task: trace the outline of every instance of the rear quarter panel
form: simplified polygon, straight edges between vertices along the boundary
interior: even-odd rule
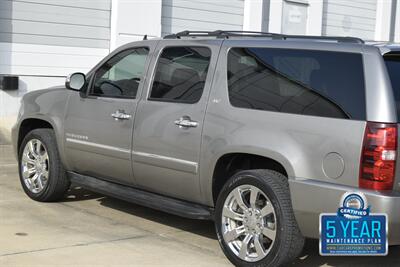
[[[232,106],[229,102],[227,80],[227,54],[230,46],[236,43],[232,43],[225,43],[221,51],[213,86],[205,119],[202,140],[200,169],[202,193],[205,199],[205,204],[213,206],[212,191],[212,181],[215,165],[219,158],[228,153],[245,153],[254,154],[274,159],[283,165],[289,177],[289,181],[297,181],[312,180],[335,184],[351,186],[358,186],[360,156],[366,121],[359,121],[319,117],[237,108]],[[324,158],[331,153],[339,154],[343,163],[343,168],[329,161],[324,164],[326,168],[342,168],[341,176],[332,179],[326,175],[323,166]],[[312,196],[304,196],[301,198],[292,200],[295,211],[300,210],[309,202],[315,201]],[[282,42],[282,46],[275,42],[274,47],[297,46],[289,42]],[[255,42],[247,46],[268,46],[268,42]],[[329,44],[319,49],[333,49]],[[314,204],[323,207],[324,201]],[[302,196],[301,192],[295,196]],[[291,191],[297,189],[291,187]],[[359,52],[357,48],[353,50]]]

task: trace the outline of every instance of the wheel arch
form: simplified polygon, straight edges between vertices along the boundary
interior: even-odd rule
[[[255,153],[237,152],[231,152],[221,155],[216,161],[213,169],[212,178],[212,195],[214,206],[221,190],[230,177],[239,171],[243,170],[260,169],[270,169],[278,172],[282,174],[288,178],[293,177],[293,169],[291,165],[287,162],[281,158],[277,160],[275,157],[268,156],[264,154]]]
[[[56,130],[52,122],[43,118],[29,117],[21,121],[19,127],[17,141],[17,153],[19,150],[23,140],[28,133],[33,130],[38,129],[44,128]]]

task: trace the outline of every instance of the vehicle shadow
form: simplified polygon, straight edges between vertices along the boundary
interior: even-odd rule
[[[99,198],[103,198],[104,196],[87,190],[79,186],[71,185],[71,186],[62,202],[71,202],[87,200]]]
[[[95,199],[103,206],[110,208],[158,223],[184,231],[189,231],[192,233],[212,239],[217,239],[214,228],[213,222],[209,221],[188,219],[160,211],[148,208],[121,200],[115,198],[109,197],[89,191],[78,186],[73,185],[67,193],[66,197],[62,202],[71,202]]]
[[[214,227],[214,223],[210,221],[189,219],[181,217],[160,211],[137,205],[127,202],[111,198],[106,197],[99,200],[101,205],[121,211],[139,217],[158,223],[184,231],[188,231],[195,234],[211,239],[217,239]]]
[[[188,219],[173,215],[160,211],[155,210],[113,198],[104,196],[87,190],[77,186],[72,186],[68,193],[64,202],[82,201],[86,200],[95,199],[103,206],[121,211],[128,214],[161,224],[208,238],[217,240],[213,222],[209,221],[196,220]],[[360,266],[400,266],[400,246],[396,246],[390,247],[388,256],[384,257],[345,257],[341,256],[337,257],[319,256],[319,242],[315,239],[307,239],[303,250],[300,256],[288,266],[314,267],[321,266],[335,266],[344,267],[349,266],[353,267]]]

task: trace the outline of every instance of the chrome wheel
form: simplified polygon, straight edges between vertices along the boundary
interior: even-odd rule
[[[49,159],[47,151],[45,146],[40,140],[36,139],[31,139],[25,146],[22,156],[21,161],[21,169],[22,177],[27,188],[33,193],[39,193],[43,191],[47,184],[49,176]]]
[[[274,243],[276,235],[277,224],[275,210],[269,198],[258,188],[252,185],[240,185],[230,192],[225,201],[222,213],[222,222],[221,227],[224,240],[233,253],[241,259],[248,262],[253,262],[261,260],[268,255]]]

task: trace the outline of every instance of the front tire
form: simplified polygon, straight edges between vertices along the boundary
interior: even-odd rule
[[[19,171],[21,184],[25,192],[31,199],[42,202],[50,202],[62,199],[66,192],[69,188],[70,184],[60,159],[54,132],[52,129],[35,129],[28,133],[23,140],[19,152]]]
[[[236,266],[281,266],[294,260],[302,250],[304,243],[304,238],[301,234],[294,216],[292,208],[287,178],[280,173],[270,170],[246,170],[235,174],[225,185],[219,195],[216,206],[215,217],[217,236],[223,251],[230,261]]]

